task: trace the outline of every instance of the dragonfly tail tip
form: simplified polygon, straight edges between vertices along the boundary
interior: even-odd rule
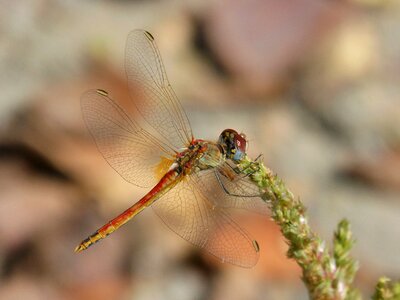
[[[77,253],[81,252],[81,251],[85,250],[85,247],[81,244],[79,244],[75,249],[74,251]]]

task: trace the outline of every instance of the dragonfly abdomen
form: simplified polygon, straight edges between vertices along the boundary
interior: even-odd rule
[[[182,173],[179,168],[174,168],[165,174],[154,188],[151,190],[141,199],[132,206],[97,230],[97,231],[85,239],[75,248],[75,252],[80,252],[88,248],[100,240],[106,237],[128,222],[131,219],[153,203],[177,184],[182,176]]]

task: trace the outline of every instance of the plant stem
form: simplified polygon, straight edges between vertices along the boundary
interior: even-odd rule
[[[289,247],[287,256],[295,260],[302,269],[302,278],[308,290],[311,299],[320,300],[330,299],[339,300],[352,300],[361,299],[360,292],[351,286],[358,267],[357,263],[350,255],[350,251],[354,243],[350,229],[350,225],[347,220],[343,220],[339,223],[333,239],[333,251],[329,251],[325,243],[311,229],[307,221],[306,209],[299,199],[295,199],[293,195],[286,187],[281,179],[275,175],[258,160],[254,161],[245,156],[238,165],[240,172],[248,176],[259,188],[262,193],[261,197],[270,207],[272,219],[277,223]],[[372,300],[400,300],[400,282],[392,283],[387,277],[382,277],[377,284]]]
[[[262,198],[269,206],[271,210],[271,217],[278,225],[289,246],[287,256],[295,260],[302,269],[302,278],[309,292],[310,298],[319,300],[326,299],[361,299],[360,293],[355,289],[351,287],[357,268],[357,264],[350,256],[350,251],[354,241],[350,232],[349,223],[345,220],[340,222],[334,237],[334,249],[332,254],[325,243],[311,229],[307,221],[306,209],[299,199],[295,199],[293,195],[285,186],[283,182],[259,161],[253,161],[246,156],[238,165],[242,173],[248,175],[253,182],[259,187],[262,193]]]

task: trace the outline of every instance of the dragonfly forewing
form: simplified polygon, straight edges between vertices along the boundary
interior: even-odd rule
[[[141,187],[151,187],[155,185],[160,177],[157,171],[159,168],[161,157],[170,157],[174,154],[171,149],[142,128],[126,113],[124,109],[111,99],[107,92],[100,90],[91,90],[82,95],[81,104],[84,120],[100,151],[108,163],[127,181]]]
[[[127,38],[125,64],[129,88],[134,102],[143,117],[160,136],[160,139],[164,139],[170,146],[179,149],[189,144],[193,139],[192,132],[189,121],[181,105],[168,80],[162,60],[157,46],[152,35],[148,32],[143,30],[133,30]]]

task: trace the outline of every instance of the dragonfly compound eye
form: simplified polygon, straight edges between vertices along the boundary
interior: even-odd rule
[[[247,142],[244,136],[241,135],[234,130],[232,129],[225,129],[221,134],[219,139],[219,143],[222,147],[224,150],[227,157],[228,158],[236,161],[239,160],[245,155],[247,146]]]

